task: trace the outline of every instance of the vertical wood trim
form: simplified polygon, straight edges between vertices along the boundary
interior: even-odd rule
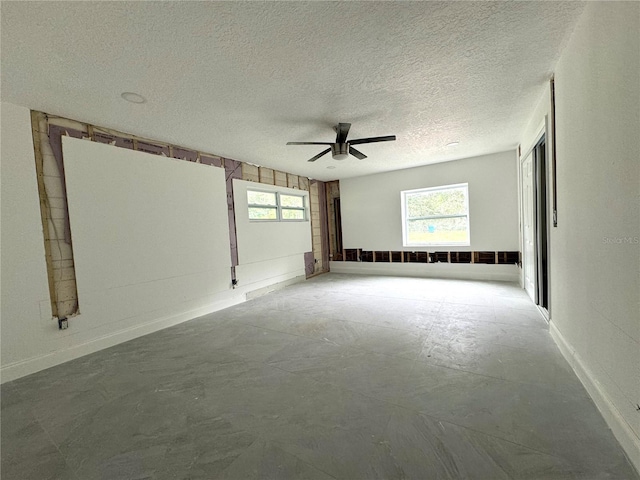
[[[320,215],[321,244],[322,254],[322,272],[329,272],[329,239],[328,218],[326,188],[326,182],[318,182],[318,196]]]
[[[49,227],[49,207],[44,183],[43,158],[40,142],[40,116],[39,112],[31,111],[32,135],[34,147],[34,153],[38,188],[40,209],[44,238],[44,244],[51,308],[53,316],[58,316],[58,310],[57,306],[58,302],[56,290],[51,249],[51,242],[47,240],[51,238]]]

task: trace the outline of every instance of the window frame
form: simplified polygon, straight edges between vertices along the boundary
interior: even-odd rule
[[[253,190],[247,189],[246,193],[247,195],[247,211],[248,217],[250,221],[269,222],[278,221],[278,199],[277,192],[268,191],[264,190]],[[250,192],[261,193],[272,195],[273,194],[275,198],[275,204],[265,205],[267,204],[255,204],[249,202],[249,196]],[[272,218],[252,219],[250,215],[250,209],[255,208],[267,210],[276,210],[276,218]]]
[[[435,246],[439,247],[446,246],[471,246],[471,240],[470,216],[469,207],[469,187],[468,183],[460,183],[456,184],[446,185],[431,187],[401,191],[401,206],[403,247],[430,247]],[[465,192],[465,204],[466,214],[444,215],[432,215],[408,218],[407,215],[407,196],[420,193],[429,193],[450,190],[464,188]],[[463,242],[439,242],[417,243],[409,243],[408,238],[408,222],[418,220],[441,219],[444,218],[467,218],[467,239]]]
[[[307,195],[261,189],[247,188],[246,192],[247,196],[247,211],[249,222],[304,222],[308,221],[308,208]],[[261,193],[265,193],[271,195],[275,195],[276,201],[275,205],[255,204],[249,202],[249,196],[250,192]],[[250,208],[257,208],[271,210],[276,208],[276,218],[267,218],[261,219],[251,218],[249,212]],[[282,206],[281,196],[297,197],[302,199],[303,206],[301,207]],[[296,218],[292,219],[283,217],[282,212],[284,211],[299,211],[303,212],[303,218]]]
[[[288,222],[295,222],[306,221],[307,219],[306,196],[289,193],[276,192],[277,195],[278,211],[281,221]],[[302,201],[302,207],[283,206],[281,200],[281,196],[286,196],[300,198]],[[303,211],[303,216],[301,219],[297,218],[290,219],[282,217],[282,212],[286,210],[287,211]]]

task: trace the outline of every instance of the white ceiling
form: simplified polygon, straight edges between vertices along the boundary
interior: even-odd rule
[[[562,47],[584,5],[578,2],[80,2],[2,2],[2,100],[55,114],[260,165],[323,180],[355,176],[461,158],[515,148],[527,120],[547,84]],[[353,123],[349,138],[396,134],[398,141],[358,146],[369,159],[337,161],[326,155],[313,164],[305,161],[324,148],[313,146],[286,146],[286,141],[335,141],[332,126],[339,122]],[[129,104],[119,97],[124,91],[138,92],[148,100],[142,105]],[[445,147],[450,141],[460,141],[459,147]]]

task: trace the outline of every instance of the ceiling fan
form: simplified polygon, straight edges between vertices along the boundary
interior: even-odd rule
[[[349,123],[339,123],[334,128],[337,134],[335,143],[327,142],[288,142],[287,145],[329,145],[330,147],[308,160],[309,162],[313,162],[331,151],[332,157],[336,160],[345,160],[350,154],[361,160],[368,157],[351,146],[354,145],[368,143],[391,141],[396,141],[396,135],[364,138],[347,141],[347,137],[351,124]]]

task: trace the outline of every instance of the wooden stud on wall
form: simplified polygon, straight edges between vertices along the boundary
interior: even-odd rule
[[[47,129],[45,135],[49,133],[49,126],[56,127],[61,131],[77,138],[89,138],[94,141],[120,148],[125,148],[156,155],[185,160],[227,170],[225,166],[232,165],[233,178],[245,178],[250,181],[261,182],[309,191],[310,183],[308,178],[234,161],[210,154],[128,134],[102,127],[95,126],[60,117],[50,116],[40,112],[31,112],[40,118]],[[61,230],[60,220],[48,210],[41,211],[44,236],[50,281],[51,299],[59,306],[77,308],[77,290],[75,284],[75,272],[71,247],[67,240],[62,243],[51,232],[52,227]],[[47,185],[52,195],[50,201],[59,200],[66,203],[63,187]],[[43,168],[49,164],[40,162],[39,182],[44,175]],[[322,258],[320,268],[328,267],[328,262]],[[37,135],[34,135],[34,148],[43,148],[35,142]],[[233,239],[231,239],[232,258],[234,246]],[[58,141],[61,133],[57,133]],[[57,284],[57,289],[51,286]]]
[[[298,189],[299,187],[299,180],[297,175],[286,173],[287,183],[287,187],[290,188]]]
[[[374,262],[374,252],[372,251],[368,251],[362,250],[360,253],[360,258],[362,262]]]
[[[49,230],[49,209],[44,181],[43,164],[43,157],[40,144],[40,130],[39,126],[40,120],[40,114],[32,110],[31,115],[37,178],[40,201],[40,210],[44,236],[45,258],[47,266],[48,280],[52,315],[57,316],[57,305],[58,301],[56,293],[53,263],[50,242],[48,241],[51,237]]]
[[[487,251],[476,251],[478,252],[473,252],[475,257],[474,263],[489,264],[494,264],[496,261],[496,256],[495,252]]]
[[[259,179],[260,183],[274,185],[275,182],[274,173],[273,169],[271,169],[263,167],[259,167]]]
[[[63,171],[61,137],[66,134],[78,138],[88,138],[90,130],[87,125],[68,120],[60,121],[56,116],[55,125],[46,114],[39,112],[31,112],[35,159],[43,227],[44,246],[52,314],[57,317],[68,317],[78,313],[78,298],[67,208]]]
[[[450,252],[450,257],[451,263],[472,263],[472,256],[473,258],[472,252]]]
[[[260,181],[259,176],[259,167],[246,163],[242,163],[242,179],[247,181],[258,182]]]
[[[288,187],[287,186],[287,180],[286,173],[279,171],[275,170],[277,171],[274,171],[275,179],[274,184],[278,186]]]

